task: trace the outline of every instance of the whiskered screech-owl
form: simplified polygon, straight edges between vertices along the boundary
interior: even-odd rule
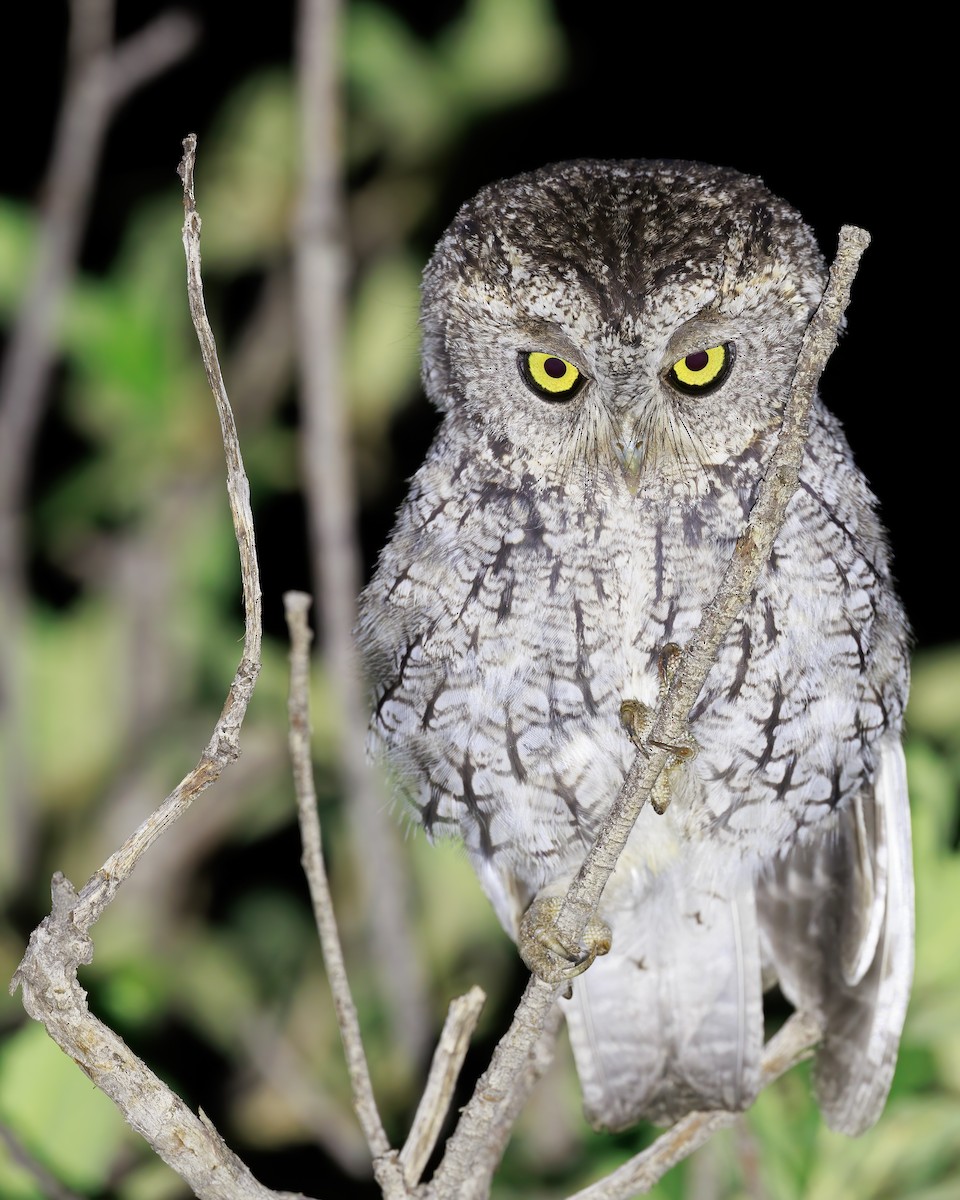
[[[372,742],[430,836],[459,835],[504,927],[516,939],[530,903],[561,895],[582,861],[637,752],[621,721],[621,705],[654,706],[661,688],[665,648],[688,640],[721,581],[773,450],[805,328],[826,284],[824,261],[801,217],[755,179],[693,162],[578,160],[491,185],[462,208],[425,269],[422,316],[425,386],[444,418],[362,600],[358,635],[372,687]],[[750,601],[732,627],[689,719],[692,757],[670,773],[664,813],[646,805],[600,903],[612,948],[575,979],[564,1005],[588,1115],[596,1125],[618,1129],[643,1117],[666,1122],[692,1109],[743,1109],[757,1093],[763,1030],[762,991],[776,981],[790,1002],[823,1023],[814,1086],[830,1126],[856,1134],[876,1121],[889,1090],[912,976],[913,900],[909,815],[900,729],[908,685],[907,634],[874,501],[836,420],[816,402],[798,490]]]

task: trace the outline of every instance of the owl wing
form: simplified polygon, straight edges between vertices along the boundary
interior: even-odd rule
[[[899,737],[888,733],[881,742],[873,793],[863,794],[839,815],[839,828],[777,862],[758,884],[758,913],[765,952],[776,971],[782,991],[795,1007],[812,1013],[820,1019],[825,1033],[816,1057],[814,1084],[820,1108],[832,1130],[857,1136],[878,1120],[891,1084],[913,973],[914,943],[912,854],[905,764]]]
[[[744,1110],[754,1099],[758,1088],[763,1026],[759,938],[752,885],[731,899],[690,885],[674,869],[657,880],[657,889],[631,915],[612,919],[613,949],[573,983],[573,995],[564,1005],[587,1117],[597,1127],[616,1131],[644,1118],[665,1124],[693,1110]]]

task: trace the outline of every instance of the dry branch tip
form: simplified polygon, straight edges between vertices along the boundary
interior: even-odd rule
[[[193,211],[195,207],[194,174],[197,145],[197,134],[190,133],[182,141],[184,153],[177,167],[177,173],[182,182],[184,197],[184,206],[189,211]]]

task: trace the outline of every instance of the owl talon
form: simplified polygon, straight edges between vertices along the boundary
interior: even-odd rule
[[[654,809],[660,816],[665,812],[672,798],[672,780],[678,767],[692,760],[699,751],[699,746],[688,728],[685,738],[676,744],[650,739],[649,735],[654,721],[654,710],[643,702],[631,699],[622,702],[620,708],[620,721],[637,750],[649,758],[651,747],[668,751],[670,758],[654,785],[650,799]],[[682,650],[676,643],[667,643],[661,652],[658,662],[659,688],[658,703],[664,698],[682,657]]]
[[[607,953],[611,946],[611,934],[608,926],[597,917],[590,918],[585,928],[582,942],[576,947],[567,946],[558,938],[555,922],[563,903],[562,896],[539,897],[533,901],[522,918],[518,938],[518,946],[521,957],[529,970],[547,983],[560,983],[571,979],[584,972],[597,957]]]

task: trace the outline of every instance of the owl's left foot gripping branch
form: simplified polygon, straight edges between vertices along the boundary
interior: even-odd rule
[[[670,757],[655,783],[650,798],[654,810],[662,816],[670,803],[677,770],[696,756],[700,748],[689,729],[684,739],[676,743],[665,743],[648,738],[654,723],[655,709],[640,701],[627,699],[620,705],[620,720],[638,751],[648,757],[652,747],[669,751]],[[661,652],[658,663],[659,685],[658,705],[664,699],[682,656],[682,649],[676,643],[668,643]]]
[[[559,895],[554,883],[532,901],[521,920],[518,937],[518,948],[523,961],[530,971],[547,983],[561,983],[572,979],[586,970],[597,957],[608,953],[612,945],[611,930],[598,916],[591,917],[585,926],[581,943],[567,946],[561,939],[556,928],[556,922],[564,901],[565,883]]]

